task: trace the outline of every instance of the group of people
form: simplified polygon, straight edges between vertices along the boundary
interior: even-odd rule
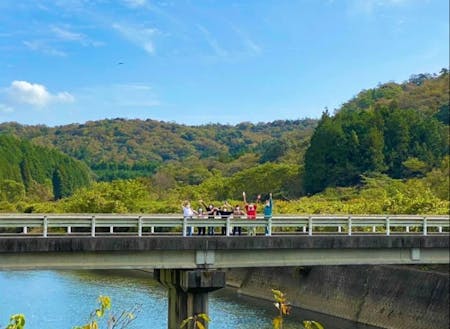
[[[185,219],[191,220],[195,218],[208,218],[209,220],[213,220],[218,217],[222,219],[232,218],[235,219],[243,219],[254,220],[256,219],[258,206],[261,201],[261,195],[257,195],[256,202],[247,203],[246,192],[243,192],[244,209],[239,205],[232,206],[226,200],[221,207],[216,207],[212,204],[207,205],[202,199],[199,202],[201,206],[198,210],[192,209],[190,201],[184,201],[182,205],[183,215]],[[270,193],[268,198],[265,201],[263,211],[264,219],[270,219],[272,216],[273,204],[272,193]],[[197,235],[215,235],[214,227],[198,227]],[[232,235],[242,235],[242,226],[234,226],[232,230]],[[248,231],[248,235],[256,235],[256,227],[249,227]],[[187,235],[191,236],[194,232],[193,227],[189,226],[187,228]],[[221,227],[221,234],[226,236],[226,227]],[[267,228],[265,234],[268,235]]]

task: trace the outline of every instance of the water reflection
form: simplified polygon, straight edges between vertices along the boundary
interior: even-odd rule
[[[4,328],[8,320],[9,315],[17,313],[25,313],[27,322],[26,329],[54,329],[69,328],[86,323],[90,313],[97,307],[97,296],[102,295],[111,296],[113,312],[117,314],[124,310],[129,310],[138,305],[142,305],[142,309],[137,318],[129,328],[134,329],[167,329],[167,306],[166,291],[153,279],[151,274],[138,271],[6,271],[0,273],[0,328]],[[232,328],[253,329],[271,329],[271,319],[277,314],[273,304],[242,296],[237,296],[233,291],[225,289],[211,294],[209,315],[212,319],[209,329],[228,329]],[[290,316],[287,320],[285,329],[302,328],[299,324],[301,319],[314,319],[322,322],[327,329],[370,328],[334,318],[328,318],[321,315],[295,310],[296,315]]]

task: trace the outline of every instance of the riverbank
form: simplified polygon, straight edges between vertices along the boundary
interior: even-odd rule
[[[249,296],[272,300],[271,288],[278,289],[286,293],[292,305],[314,311],[354,321],[384,328],[407,329],[438,328],[447,329],[449,324],[449,286],[448,267],[430,268],[423,270],[419,267],[401,266],[317,266],[313,267],[232,269],[227,272],[227,283],[231,286],[236,288],[239,293]]]

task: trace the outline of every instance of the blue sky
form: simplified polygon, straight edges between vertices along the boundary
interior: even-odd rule
[[[198,0],[0,0],[0,122],[15,121],[24,124],[43,124],[51,126],[108,118],[153,119],[189,124],[255,122],[267,122],[280,119],[319,118],[325,107],[333,110],[362,90],[390,81],[401,82],[418,73],[438,73],[442,67],[449,67],[449,2],[445,0],[282,0],[275,1]]]

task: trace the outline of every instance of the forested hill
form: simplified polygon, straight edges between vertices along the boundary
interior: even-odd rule
[[[262,162],[273,161],[292,153],[297,163],[305,151],[317,120],[288,120],[254,124],[246,122],[235,125],[225,125],[213,124],[198,126],[189,126],[152,120],[127,120],[119,119],[93,121],[82,124],[73,124],[51,128],[44,126],[27,126],[14,123],[4,123],[0,125],[0,133],[13,134],[39,145],[53,147],[71,156],[84,161],[96,171],[100,179],[128,178],[152,174],[164,163],[171,161],[179,162],[188,159],[196,159],[202,162],[202,166],[209,166],[208,170],[219,167],[246,154],[251,153]],[[255,164],[252,157],[251,164]]]
[[[403,179],[423,176],[440,166],[449,152],[449,70],[443,69],[439,75],[420,74],[412,76],[410,80],[400,85],[393,83],[383,84],[374,89],[363,91],[347,103],[333,116],[325,112],[319,122],[305,156],[304,188],[306,193],[317,193],[328,187],[343,186],[353,186],[360,183],[363,176],[378,174],[386,174],[392,178]]]
[[[56,150],[34,145],[27,141],[21,140],[11,136],[5,135],[0,135],[0,201],[5,200],[12,202],[22,199],[25,194],[32,198],[43,200],[57,199],[71,195],[76,189],[88,185],[92,178],[92,174],[88,167],[83,163],[72,158]]]
[[[272,191],[291,197],[317,193],[329,187],[360,185],[364,177],[379,174],[402,179],[424,176],[435,168],[440,167],[448,151],[449,97],[449,74],[446,68],[438,74],[419,74],[400,84],[392,82],[381,84],[372,89],[362,91],[331,114],[326,111],[320,119],[288,120],[254,124],[246,122],[235,125],[212,124],[199,126],[190,126],[152,120],[137,120],[113,119],[54,127],[41,126],[27,126],[14,123],[0,123],[0,134],[14,135],[38,145],[54,148],[87,163],[96,174],[96,180],[109,181],[122,178],[153,177],[152,184],[157,189],[166,190],[174,187],[199,185],[211,179],[218,183],[220,177],[236,180],[223,183],[230,192],[233,184],[237,186],[232,196],[238,195],[245,184],[236,184],[237,180],[267,183],[269,175],[272,182],[283,176],[284,181],[270,187]],[[253,189],[268,192],[270,188],[253,185]],[[289,172],[285,177],[278,170]],[[215,192],[221,188],[214,186]]]
[[[412,75],[409,80],[401,84],[390,82],[379,85],[375,88],[361,91],[358,95],[347,102],[341,107],[340,111],[359,110],[363,110],[372,109],[376,106],[388,105],[394,101],[396,107],[400,109],[413,109],[421,112],[427,115],[436,117],[440,120],[448,124],[449,116],[448,117],[449,94],[449,73],[447,69],[442,69],[439,75],[435,74],[420,74]]]

